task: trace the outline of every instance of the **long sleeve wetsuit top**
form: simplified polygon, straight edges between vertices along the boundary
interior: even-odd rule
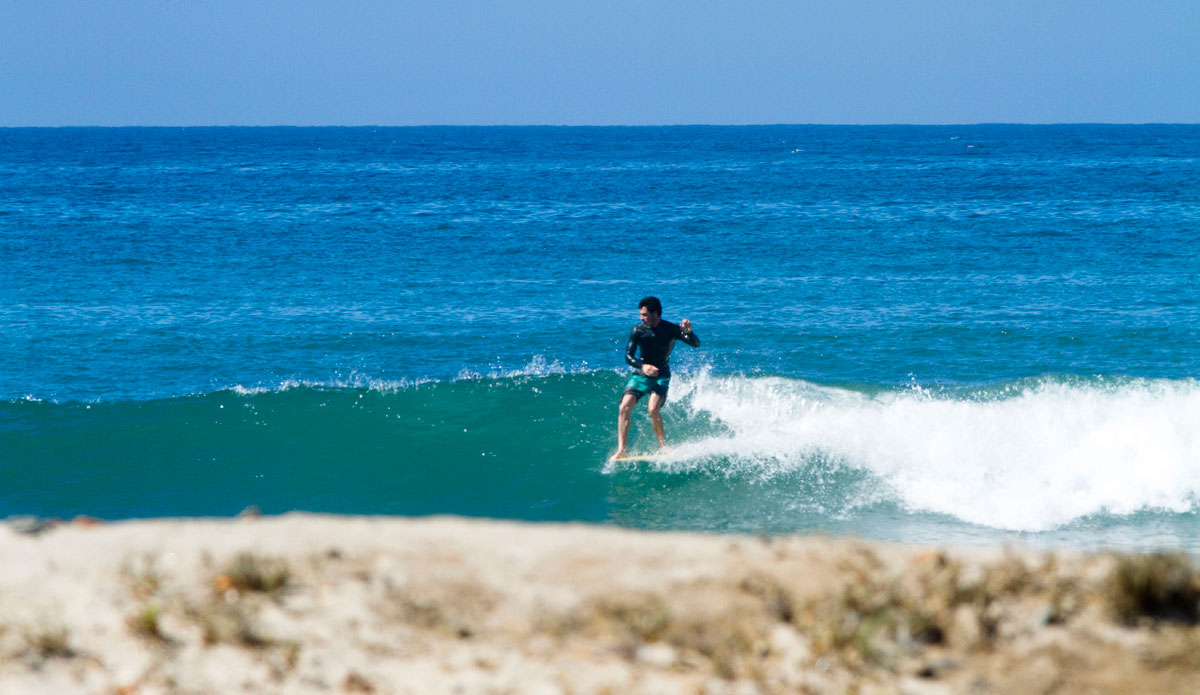
[[[645,323],[640,323],[633,328],[625,351],[625,360],[631,366],[640,371],[643,364],[651,364],[659,369],[658,378],[668,378],[670,373],[668,360],[676,340],[681,340],[692,347],[699,347],[700,341],[694,332],[684,333],[678,325],[661,319],[656,327],[651,327]],[[640,348],[640,358],[637,354]]]

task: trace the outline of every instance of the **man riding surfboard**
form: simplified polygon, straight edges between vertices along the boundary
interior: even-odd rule
[[[625,352],[625,361],[635,370],[627,379],[619,406],[618,450],[613,459],[625,457],[633,407],[642,396],[649,394],[648,410],[661,450],[666,448],[665,434],[661,414],[661,407],[666,401],[670,380],[669,357],[676,340],[680,340],[692,347],[699,347],[700,341],[692,331],[691,322],[686,318],[676,324],[663,320],[661,301],[650,295],[639,302],[639,314],[642,322],[633,328]]]

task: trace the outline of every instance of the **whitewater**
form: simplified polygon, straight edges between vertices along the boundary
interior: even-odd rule
[[[686,442],[657,464],[666,470],[706,469],[716,473],[773,479],[789,472],[840,467],[870,475],[880,494],[911,510],[943,514],[977,525],[1023,531],[1045,531],[1094,515],[1124,516],[1143,511],[1194,513],[1200,494],[1200,407],[1200,386],[1193,380],[1125,380],[1121,381],[1038,379],[1000,386],[932,391],[918,387],[875,392],[824,386],[780,377],[743,378],[703,375],[687,385],[685,398],[691,417],[707,417],[728,431]]]

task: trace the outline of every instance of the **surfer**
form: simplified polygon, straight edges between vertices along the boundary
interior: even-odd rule
[[[661,448],[666,449],[665,434],[660,410],[667,398],[670,376],[668,359],[676,340],[680,340],[692,347],[699,347],[700,341],[692,331],[691,322],[685,318],[678,325],[661,319],[662,309],[660,300],[652,296],[641,300],[638,305],[641,322],[633,328],[625,351],[625,361],[635,370],[626,381],[619,408],[618,450],[614,458],[625,457],[632,412],[640,397],[649,394],[648,411]]]

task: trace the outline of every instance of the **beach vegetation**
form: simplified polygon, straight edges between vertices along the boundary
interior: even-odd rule
[[[1123,555],[1117,559],[1108,585],[1107,600],[1111,612],[1118,621],[1130,627],[1146,622],[1166,621],[1193,625],[1200,623],[1200,574],[1186,555],[1180,554]]]
[[[161,611],[157,605],[147,604],[126,619],[126,623],[130,630],[137,636],[159,644],[165,644],[168,640],[162,630],[160,621]]]
[[[187,604],[183,610],[185,616],[200,628],[202,643],[206,646],[225,644],[259,652],[260,656],[271,670],[275,678],[281,679],[296,668],[302,648],[300,641],[273,637],[263,632],[257,624],[258,601],[241,599],[232,601],[220,599],[198,604]]]
[[[616,598],[602,598],[592,604],[591,609],[605,631],[615,631],[621,636],[637,643],[655,642],[663,638],[671,624],[671,614],[666,602],[656,595],[645,595]]]
[[[1040,565],[1030,565],[1026,559],[1012,554],[993,564],[968,567],[940,552],[921,557],[901,573],[890,572],[867,552],[849,557],[840,568],[845,580],[838,592],[811,600],[797,610],[799,627],[810,635],[816,648],[823,653],[835,653],[855,667],[880,667],[893,670],[908,657],[918,656],[927,647],[951,644],[961,649],[990,648],[998,640],[1032,628],[1028,615],[1038,615],[1042,624],[1064,624],[1080,609],[1079,587],[1063,578],[1052,558]]]
[[[240,602],[229,603],[223,602],[213,602],[199,607],[193,606],[188,608],[187,615],[200,626],[204,645],[230,644],[251,648],[261,648],[270,646],[271,640],[260,633],[256,627],[249,610]]]
[[[766,614],[758,607],[746,602],[736,600],[721,610],[710,614],[696,613],[683,616],[673,622],[665,641],[681,651],[697,654],[707,660],[716,676],[726,679],[734,679],[741,676],[758,677],[759,658],[764,650],[759,648],[766,636],[769,624]]]
[[[851,665],[892,667],[899,657],[917,651],[922,645],[941,643],[945,637],[945,628],[937,609],[937,601],[931,600],[933,593],[925,591],[933,582],[942,583],[943,579],[935,575],[917,582],[915,592],[897,577],[885,571],[882,562],[872,553],[864,551],[853,555],[843,561],[841,571],[847,579],[839,590],[830,597],[812,601],[799,612],[805,617],[801,624],[809,633],[818,651],[840,654]]]
[[[357,672],[351,671],[346,676],[341,687],[344,693],[361,693],[369,695],[377,691],[375,686],[366,678]]]
[[[219,591],[235,590],[241,592],[262,593],[277,599],[288,587],[293,575],[290,567],[287,562],[281,559],[264,557],[248,552],[238,553],[213,582],[213,586]]]
[[[157,563],[154,557],[148,555],[135,562],[126,562],[121,570],[121,577],[132,593],[138,600],[145,600],[157,594],[163,586],[164,578],[158,569]]]
[[[740,583],[739,587],[741,591],[760,600],[768,615],[776,621],[789,624],[795,622],[798,606],[792,592],[783,581],[776,577],[765,573],[758,573],[745,578]]]
[[[57,624],[50,624],[26,629],[23,636],[27,654],[42,660],[53,659],[72,659],[78,656],[78,652],[71,644],[69,630],[64,626]]]
[[[490,589],[473,582],[450,581],[407,586],[402,588],[390,587],[387,593],[389,608],[404,622],[420,628],[435,631],[462,639],[469,639],[479,634],[488,615],[498,603],[497,597]]]
[[[560,640],[574,633],[597,637],[606,636],[613,640],[615,651],[631,661],[637,659],[641,647],[650,644],[664,644],[681,657],[680,663],[704,663],[720,678],[730,679],[746,676],[754,678],[759,671],[757,657],[762,655],[769,627],[776,619],[778,606],[746,593],[736,594],[727,600],[711,603],[711,587],[699,586],[678,587],[667,596],[652,592],[613,597],[596,597],[559,619],[554,627]]]

